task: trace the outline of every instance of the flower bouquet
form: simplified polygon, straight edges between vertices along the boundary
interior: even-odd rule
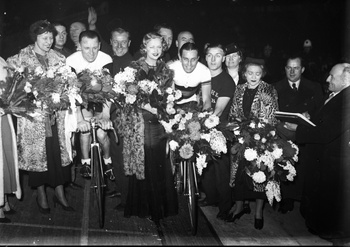
[[[17,114],[15,115],[30,117],[27,112],[34,110],[35,106],[31,103],[30,98],[25,90],[26,83],[29,72],[27,68],[18,68],[14,69],[9,67],[8,68],[9,75],[6,77],[6,81],[0,81],[0,108],[2,108],[5,114]]]
[[[156,109],[160,119],[167,119],[168,115],[172,115],[176,112],[174,108],[175,101],[181,98],[181,90],[175,90],[169,85],[165,87],[160,86],[163,85],[152,80],[146,79],[138,80],[138,70],[134,68],[130,67],[126,67],[125,70],[115,75],[114,80],[113,90],[116,94],[115,101],[117,104],[123,111],[125,113],[136,111],[142,107],[147,104]]]
[[[170,149],[175,153],[175,159],[180,160],[189,160],[196,163],[198,174],[202,175],[202,171],[207,165],[207,161],[211,158],[218,156],[222,153],[227,153],[226,139],[222,132],[216,128],[219,123],[219,117],[208,112],[187,112],[181,111],[173,116],[169,121],[161,120],[161,124],[163,125],[168,136]]]
[[[82,105],[87,109],[89,103],[106,103],[106,101],[113,100],[115,96],[113,89],[112,91],[113,79],[110,74],[108,69],[96,70],[92,71],[88,69],[81,71],[77,76],[78,80],[75,86],[80,89],[80,94],[82,98]]]
[[[270,204],[272,205],[274,197],[277,201],[281,201],[280,188],[280,181],[292,181],[296,175],[296,171],[294,165],[298,160],[299,149],[293,142],[282,139],[277,135],[276,128],[272,125],[255,119],[248,122],[242,123],[234,131],[237,142],[231,147],[232,161],[237,167],[239,162],[242,162],[245,166],[245,170],[248,176],[252,177],[254,187],[259,187],[264,189]]]
[[[28,93],[32,93],[34,102],[36,106],[49,113],[59,110],[65,110],[71,108],[71,109],[75,108],[76,100],[81,104],[82,100],[79,94],[79,89],[77,86],[78,82],[77,77],[71,70],[68,66],[61,64],[54,67],[50,67],[47,71],[43,71],[41,67],[36,67],[34,74],[27,82],[24,90]]]

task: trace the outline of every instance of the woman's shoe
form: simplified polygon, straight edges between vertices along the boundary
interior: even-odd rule
[[[227,222],[233,223],[234,221],[240,219],[245,213],[244,208],[240,213],[233,215],[233,213],[232,213],[224,220]]]
[[[75,211],[75,209],[70,206],[66,206],[61,203],[56,196],[55,194],[53,197],[54,208],[55,207],[56,209],[56,204],[59,204],[62,208],[63,210],[68,211]]]
[[[264,219],[262,218],[263,219],[259,219],[255,218],[254,225],[255,229],[261,230],[263,228],[264,224]]]
[[[39,211],[43,214],[49,214],[50,212],[50,208],[44,208],[39,204],[38,197],[36,199],[37,206],[38,204]]]
[[[5,218],[0,218],[0,223],[11,223],[11,220],[9,218],[3,217]]]

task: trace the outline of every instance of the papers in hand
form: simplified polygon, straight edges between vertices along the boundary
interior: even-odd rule
[[[275,111],[275,114],[276,118],[280,120],[285,122],[289,122],[298,124],[302,124],[315,127],[316,125],[300,113],[285,112],[279,111]]]

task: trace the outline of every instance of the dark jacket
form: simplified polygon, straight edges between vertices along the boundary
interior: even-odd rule
[[[350,87],[347,87],[334,97],[317,112],[311,120],[317,125],[314,127],[299,125],[296,131],[296,139],[297,143],[306,143],[308,154],[308,161],[306,164],[306,172],[304,194],[301,210],[305,217],[307,225],[310,228],[322,237],[329,238],[350,237],[350,150]]]

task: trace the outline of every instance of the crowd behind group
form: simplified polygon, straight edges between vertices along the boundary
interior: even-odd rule
[[[89,8],[88,26],[81,22],[74,22],[68,28],[64,23],[41,20],[30,25],[30,33],[33,43],[22,49],[15,55],[1,61],[2,66],[18,67],[18,65],[39,66],[45,70],[59,62],[67,63],[77,75],[85,69],[96,70],[107,68],[113,77],[128,66],[137,69],[140,80],[163,77],[162,83],[169,83],[182,92],[182,97],[176,104],[176,108],[186,111],[196,108],[210,112],[220,118],[220,123],[225,124],[237,120],[257,119],[275,126],[280,137],[298,144],[299,150],[299,160],[295,167],[297,175],[293,182],[281,182],[281,196],[278,211],[284,214],[293,210],[295,201],[301,202],[301,213],[310,231],[326,239],[350,238],[350,190],[349,173],[350,149],[350,64],[339,61],[325,67],[312,56],[312,42],[306,39],[300,52],[286,55],[282,60],[273,60],[271,44],[264,46],[264,56],[254,57],[248,56],[233,40],[231,44],[207,43],[203,48],[197,46],[195,38],[189,29],[178,33],[173,43],[173,29],[165,24],[155,25],[153,30],[144,35],[139,51],[132,55],[129,50],[131,39],[131,33],[119,26],[113,29],[107,43],[100,35],[96,27],[97,16],[93,8]],[[65,111],[49,115],[36,115],[35,120],[3,114],[1,118],[0,207],[0,223],[12,222],[7,216],[13,213],[7,195],[15,193],[20,199],[19,170],[28,170],[28,186],[37,189],[36,202],[40,213],[50,214],[49,201],[46,194],[46,187],[52,187],[56,191],[52,201],[64,210],[74,212],[65,195],[65,188],[69,186],[76,189],[81,186],[75,182],[75,169],[79,166],[81,176],[87,178],[91,176],[89,151],[91,138],[89,120],[95,116],[100,122],[102,127],[98,131],[98,139],[102,146],[105,174],[109,178],[107,194],[110,198],[120,197],[120,203],[114,209],[124,211],[124,217],[136,216],[150,219],[160,226],[160,219],[178,214],[178,204],[171,161],[166,154],[167,141],[163,138],[164,130],[157,117],[157,110],[146,104],[134,118],[133,133],[116,128],[120,120],[120,109],[110,102],[104,104],[90,103],[87,108],[78,105],[75,111],[79,133],[75,133],[72,146],[78,152],[73,161],[66,150]],[[264,225],[263,209],[266,199],[264,188],[255,188],[241,163],[237,167],[233,164],[229,145],[228,152],[209,162],[199,179],[201,194],[199,205],[203,207],[210,205],[219,207],[218,219],[231,223],[251,212],[251,201],[255,202],[255,214],[254,227],[261,230]],[[300,113],[312,121],[317,127],[277,120],[275,113],[277,111]],[[109,130],[113,127],[118,131],[118,143]],[[169,51],[174,42],[178,53],[173,55]],[[66,47],[68,37],[74,42],[75,47]],[[2,69],[1,80],[5,80],[7,69]]]

